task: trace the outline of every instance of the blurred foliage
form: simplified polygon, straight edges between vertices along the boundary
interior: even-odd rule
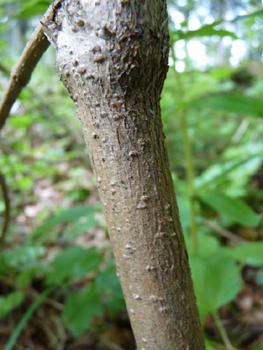
[[[262,41],[262,7],[255,1],[246,2],[202,1],[181,1],[169,1],[171,44],[170,67],[161,100],[162,115],[174,184],[191,265],[198,307],[204,327],[211,314],[216,320],[221,309],[227,308],[235,315],[234,305],[246,282],[243,277],[244,269],[249,268],[256,272],[255,286],[263,288],[263,229],[261,220],[263,191],[263,119],[263,105],[261,100],[263,88]],[[12,348],[34,312],[48,295],[59,308],[60,321],[64,330],[79,338],[88,329],[105,327],[106,320],[114,318],[125,306],[114,262],[90,164],[73,103],[56,75],[54,50],[50,48],[34,72],[29,85],[21,93],[1,134],[0,143],[0,168],[6,179],[11,203],[11,221],[5,243],[1,248],[0,263],[0,318],[8,323],[17,325],[8,341],[5,350]],[[19,26],[21,41],[25,43],[35,27],[39,15],[43,14],[49,2],[37,0],[0,1],[0,31],[2,35],[0,41],[0,94],[4,91],[10,70],[21,50],[10,39]],[[220,340],[206,330],[208,350],[222,349]],[[237,58],[233,53],[234,44],[242,41],[246,47],[246,54]],[[198,49],[204,50],[206,57],[205,63],[198,63]],[[231,332],[231,341],[239,346],[240,333]],[[197,239],[197,250],[192,235],[193,219],[196,223]],[[190,187],[187,172],[190,167],[195,175]],[[197,43],[196,59],[191,56],[191,45]],[[4,214],[5,206],[0,197],[0,214]],[[192,157],[186,155],[187,141],[190,145]],[[199,28],[192,28],[193,19],[199,20]],[[226,5],[232,18],[227,18]],[[259,349],[260,345],[254,344],[253,350]],[[212,21],[206,22],[208,15]]]

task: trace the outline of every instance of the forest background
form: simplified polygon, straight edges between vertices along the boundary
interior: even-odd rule
[[[262,209],[263,189],[263,100],[263,54],[263,7],[261,1],[231,0],[168,1],[170,21],[170,67],[161,100],[162,115],[172,173],[194,281],[194,286],[208,350],[222,349],[263,350],[263,241]],[[136,349],[118,279],[93,174],[74,105],[57,76],[55,65],[55,51],[51,46],[36,68],[29,84],[21,93],[0,135],[0,169],[1,173],[0,222],[3,229],[9,215],[9,226],[2,231],[0,263],[0,349],[65,349],[78,350],[91,349],[106,350]],[[0,1],[0,97],[4,91],[12,68],[49,4],[48,0]]]

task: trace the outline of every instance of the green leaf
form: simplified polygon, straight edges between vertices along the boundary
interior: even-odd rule
[[[36,276],[45,276],[47,272],[47,267],[45,262],[44,265],[42,261],[41,260],[38,264],[34,264],[34,266],[32,267],[26,267],[23,271],[18,274],[16,280],[16,284],[17,288],[21,288],[22,289],[26,288]]]
[[[11,116],[9,119],[9,121],[10,125],[16,128],[27,129],[31,124],[42,121],[42,119],[40,116],[28,114],[22,114],[24,115],[16,116]]]
[[[261,100],[249,97],[225,94],[219,95],[213,95],[204,97],[193,103],[192,106],[196,107],[207,108],[236,114],[247,115],[254,117],[261,118],[263,117],[263,101]]]
[[[216,21],[211,24],[207,24],[196,30],[184,32],[183,30],[171,31],[171,38],[173,38],[173,41],[184,39],[189,40],[193,38],[200,37],[208,36],[209,37],[216,35],[220,37],[230,36],[234,39],[237,39],[237,36],[233,33],[229,31],[221,29],[214,29],[214,27],[222,23],[223,22],[221,19],[220,21]]]
[[[39,15],[40,14],[44,14],[50,4],[50,0],[32,0],[28,1],[29,0],[25,1],[21,4],[21,10],[18,15],[17,17],[24,19],[27,19],[33,16]]]
[[[178,195],[177,197],[177,201],[180,215],[180,219],[183,229],[184,233],[190,226],[190,205],[189,196]],[[178,193],[177,190],[176,193]]]
[[[221,249],[218,239],[210,235],[199,232],[197,236],[198,255],[203,257],[207,257],[212,256],[216,253],[217,253],[219,249]],[[185,235],[185,240],[187,248],[188,253],[193,254],[194,254],[194,248],[192,245],[192,237],[189,235]]]
[[[212,208],[217,211],[222,215],[223,215],[232,222],[242,224],[240,225],[255,227],[258,225],[262,217],[260,214],[256,214],[249,206],[239,199],[233,198],[226,195],[218,191],[213,190],[209,191],[208,190],[199,193],[198,196],[201,201],[205,203]]]
[[[78,206],[76,206],[62,211],[56,214],[50,219],[46,221],[43,225],[37,228],[33,234],[38,235],[46,233],[56,226],[63,223],[73,223],[77,221],[81,218],[85,218],[87,222],[85,222],[87,230],[91,228],[97,224],[98,222],[95,217],[94,214],[97,210],[97,208],[92,206],[82,205]]]
[[[27,246],[23,247],[15,247],[12,249],[6,251],[1,254],[1,261],[2,261],[8,266],[12,268],[18,268],[22,269],[26,266],[30,266],[35,264],[36,259],[37,259],[45,254],[46,250],[44,247],[40,246]]]
[[[38,296],[30,306],[25,313],[13,331],[6,345],[5,346],[4,350],[12,350],[20,334],[27,324],[28,321],[34,312],[37,308],[43,301],[51,291],[51,289],[47,289]]]
[[[0,297],[0,318],[5,316],[9,314],[12,310],[21,304],[24,300],[24,293],[21,291],[14,291],[16,292],[10,293],[5,297]]]
[[[106,262],[107,266],[105,270],[98,274],[95,280],[95,285],[99,294],[100,292],[103,303],[107,308],[111,317],[115,316],[117,312],[125,308],[125,303],[120,283],[119,279],[116,273],[115,260],[111,259]]]
[[[85,277],[89,273],[95,271],[99,266],[102,260],[102,258],[95,247],[92,247],[87,250],[79,246],[74,246],[66,249],[55,258],[51,265],[52,270],[47,277],[46,282],[49,286],[51,284],[58,285],[74,279],[79,278]]]
[[[206,350],[216,350],[216,349],[212,343],[207,339],[205,337],[205,342]]]
[[[239,269],[233,258],[218,253],[207,258],[195,255],[190,256],[190,262],[194,284],[194,288],[197,299],[197,303],[200,315],[202,317],[209,313],[214,314],[221,306],[230,302],[236,297],[241,285]]]
[[[245,244],[241,243],[236,246],[234,249],[226,248],[233,258],[234,258],[238,261],[254,267],[258,267],[263,266],[263,242],[250,242],[252,243]]]
[[[26,175],[22,176],[19,180],[18,178],[17,182],[20,188],[24,191],[31,189],[30,190],[32,189],[33,181],[33,180],[31,176],[24,176]]]
[[[257,11],[256,11],[250,14],[241,16],[237,16],[234,20],[231,21],[234,22],[240,20],[246,19],[245,20],[251,17],[259,16],[263,16],[263,11],[262,9]]]
[[[246,177],[245,182],[247,183],[248,179],[257,171],[257,166],[261,165],[260,159],[262,159],[263,149],[260,144],[258,148],[255,143],[252,147],[247,147],[241,146],[240,148],[236,147],[235,148],[236,151],[240,151],[240,153],[236,152],[230,160],[224,161],[224,163],[218,162],[209,167],[198,176],[195,180],[195,186],[198,191],[202,189],[215,188],[223,183],[227,181],[233,182],[232,178],[238,176],[239,180]],[[228,148],[228,152],[232,149]],[[240,173],[237,175],[238,171]],[[250,146],[249,144],[246,146]],[[225,157],[223,154],[223,158]]]
[[[94,316],[99,315],[103,313],[103,307],[99,296],[97,292],[93,283],[86,286],[80,291],[76,292],[72,292],[69,296],[66,301],[65,306],[62,317],[67,320],[68,326],[73,335],[77,337],[83,334],[90,326]]]

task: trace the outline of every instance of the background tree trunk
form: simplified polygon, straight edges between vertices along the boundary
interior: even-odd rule
[[[159,100],[167,70],[169,43],[167,12],[165,0],[80,0],[62,1],[55,9],[54,22],[51,23],[47,34],[57,49],[57,64],[59,75],[76,105],[95,174],[115,257],[116,263],[137,345],[140,350],[190,350],[205,349],[190,273],[188,259],[179,218],[162,127]]]

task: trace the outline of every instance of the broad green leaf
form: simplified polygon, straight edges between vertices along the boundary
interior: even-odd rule
[[[92,247],[87,250],[79,246],[74,246],[64,250],[63,252],[56,256],[54,260],[51,264],[52,271],[47,276],[46,282],[49,286],[51,284],[58,285],[74,279],[79,278],[85,277],[89,273],[95,271],[99,266],[102,260],[102,258],[95,247]]]
[[[218,253],[207,258],[196,255],[190,256],[190,262],[194,284],[194,288],[197,299],[197,303],[200,315],[202,317],[209,313],[214,314],[221,306],[230,302],[234,299],[238,292],[241,285],[239,269],[233,258]]]
[[[234,248],[233,249],[227,248],[226,249],[230,255],[238,261],[254,267],[258,267],[263,266],[263,242],[250,242],[252,243],[245,244],[241,243],[239,244]]]
[[[12,310],[21,304],[24,300],[24,293],[21,291],[14,291],[16,292],[10,293],[5,297],[0,297],[0,318],[5,316],[9,314]]]
[[[95,280],[96,290],[101,294],[101,298],[104,304],[107,308],[110,316],[115,316],[117,312],[125,308],[125,303],[120,283],[119,279],[116,273],[115,260],[111,259],[106,262],[107,266],[106,269],[98,274]]]
[[[33,234],[36,235],[47,233],[53,228],[58,225],[64,223],[74,223],[80,219],[82,217],[86,219],[86,222],[85,222],[87,230],[88,230],[94,226],[98,223],[94,215],[95,211],[97,211],[97,208],[95,207],[85,205],[81,205],[79,206],[75,206],[71,208],[62,211],[56,214],[50,219],[46,221],[43,225],[37,228]]]
[[[249,97],[226,94],[222,94],[220,95],[213,95],[202,98],[192,104],[192,106],[196,107],[207,108],[237,114],[246,115],[259,118],[263,118],[263,101],[261,100]]]
[[[69,328],[75,337],[82,335],[90,326],[94,317],[94,316],[102,314],[103,310],[103,306],[101,302],[100,298],[95,288],[94,284],[90,283],[89,285],[85,286],[82,290],[78,292],[74,292],[70,294],[66,301],[65,306],[62,317],[66,319]]]
[[[224,194],[221,192],[212,190],[210,191],[207,190],[199,193],[198,196],[201,201],[205,203],[212,208],[217,211],[222,215],[223,215],[233,223],[238,223],[242,225],[247,226],[256,227],[259,223],[262,217],[260,214],[256,214],[249,206],[239,199],[233,198]]]
[[[199,256],[206,257],[212,256],[216,253],[217,253],[220,248],[220,245],[218,239],[210,235],[199,232],[197,236],[198,254]],[[185,239],[188,253],[192,254],[194,253],[192,245],[192,237],[189,235],[185,235]]]

